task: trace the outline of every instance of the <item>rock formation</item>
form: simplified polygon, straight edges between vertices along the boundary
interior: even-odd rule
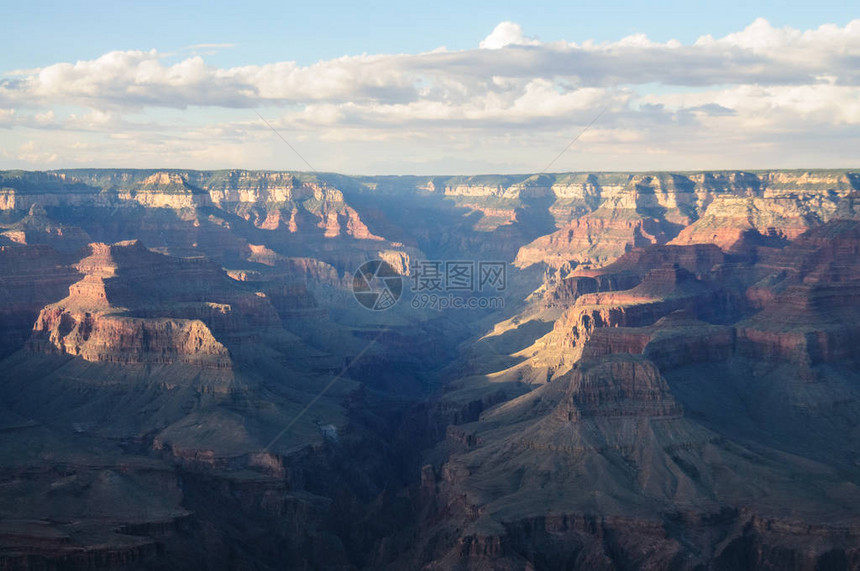
[[[0,568],[125,568],[530,569],[850,569],[860,566],[860,360],[860,222],[858,174],[845,170],[672,173],[586,173],[460,177],[356,177],[282,172],[82,169],[44,173],[0,172],[0,545]],[[415,259],[505,262],[504,307],[439,311],[412,307],[409,290],[389,311],[368,311],[352,297],[353,272],[368,259],[383,259],[406,278]]]

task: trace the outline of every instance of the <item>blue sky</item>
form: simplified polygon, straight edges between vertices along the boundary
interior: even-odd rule
[[[430,3],[356,2],[280,3],[192,2],[180,3],[96,2],[10,3],[0,5],[5,47],[0,54],[0,168],[49,168],[91,166],[302,168],[304,164],[279,142],[255,114],[266,116],[318,169],[358,173],[428,173],[520,172],[537,170],[606,106],[600,121],[556,167],[560,170],[618,170],[854,166],[860,119],[856,58],[860,58],[860,12],[846,3],[540,2]]]

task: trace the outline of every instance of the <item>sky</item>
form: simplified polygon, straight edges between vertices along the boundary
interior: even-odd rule
[[[314,170],[352,174],[457,174],[598,171],[789,168],[857,168],[860,162],[860,10],[849,3],[705,2],[391,2],[113,2],[1,2],[0,21],[6,23],[0,61],[0,169],[47,169],[85,167]]]

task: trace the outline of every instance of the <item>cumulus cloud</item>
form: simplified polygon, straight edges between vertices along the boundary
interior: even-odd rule
[[[502,22],[474,49],[455,51],[440,49],[418,54],[376,54],[341,57],[303,66],[291,61],[217,68],[200,53],[183,58],[153,50],[113,51],[91,60],[58,63],[38,69],[13,71],[0,78],[0,129],[102,134],[128,146],[109,149],[112,156],[125,147],[128,159],[138,160],[140,146],[171,151],[175,157],[199,161],[208,145],[226,156],[229,146],[261,141],[272,134],[250,111],[247,119],[223,119],[225,110],[266,109],[274,125],[312,144],[331,141],[389,143],[405,153],[413,140],[412,154],[426,152],[430,144],[464,153],[488,140],[508,146],[520,161],[513,170],[528,170],[530,154],[547,153],[606,107],[607,111],[582,143],[613,156],[672,156],[693,169],[709,149],[740,157],[743,143],[770,149],[773,157],[786,156],[787,145],[799,146],[812,129],[819,141],[829,134],[842,145],[856,135],[860,114],[860,20],[808,30],[775,27],[760,18],[742,30],[719,38],[705,35],[691,44],[653,41],[639,33],[611,42],[543,42],[530,36],[515,22]],[[194,117],[191,128],[156,119],[134,122],[129,116],[181,108]],[[18,153],[31,159],[64,152],[62,148],[52,151]],[[188,50],[226,48],[226,44],[197,44]],[[99,146],[91,141],[76,148],[84,155]],[[725,148],[716,142],[717,136],[733,143]],[[242,149],[234,156],[255,156]],[[474,163],[460,158],[452,164]]]
[[[421,99],[445,99],[486,90],[502,90],[517,79],[562,81],[569,85],[603,87],[657,83],[690,86],[749,83],[775,85],[816,83],[826,76],[848,86],[860,83],[856,62],[860,59],[860,19],[844,27],[826,26],[803,32],[789,28],[777,29],[761,18],[740,32],[716,40],[706,35],[687,47],[675,41],[656,44],[643,35],[630,36],[613,43],[544,43],[525,36],[520,25],[503,21],[480,45],[481,49],[454,52],[436,51],[421,54],[371,55],[343,57],[307,66],[286,62],[228,68],[209,66],[199,54],[171,64],[157,50],[112,52],[93,60],[54,64],[38,70],[23,71],[0,82],[0,101],[24,104],[47,101],[132,107],[151,106],[179,107],[196,106],[244,107],[272,104],[361,101],[400,103]]]
[[[479,45],[481,49],[500,49],[510,45],[540,45],[540,42],[535,39],[526,37],[521,26],[515,22],[506,21],[498,24],[491,34],[486,37]]]

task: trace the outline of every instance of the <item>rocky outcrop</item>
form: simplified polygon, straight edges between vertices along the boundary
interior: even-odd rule
[[[746,295],[762,310],[738,325],[739,349],[745,355],[759,359],[775,358],[806,366],[842,361],[856,362],[855,349],[860,333],[857,323],[860,316],[860,300],[860,223],[853,221],[833,221],[806,233],[782,250],[766,252],[761,262],[770,273],[749,289]]]
[[[662,377],[657,367],[648,361],[614,360],[607,359],[599,364],[588,368],[577,369],[572,373],[573,378],[554,413],[569,421],[577,421],[585,417],[608,417],[627,416],[668,417],[681,415],[681,409],[671,396],[668,385]]]
[[[542,262],[553,268],[586,264],[599,266],[619,256],[631,247],[648,243],[697,244],[714,244],[726,250],[738,243],[748,231],[789,240],[798,236],[808,229],[834,218],[849,216],[855,217],[852,197],[856,191],[851,173],[825,171],[821,172],[708,173],[692,175],[631,175],[625,183],[600,188],[600,207],[592,213],[574,220],[554,234],[523,247],[517,257],[518,264],[527,265]],[[600,213],[607,210],[611,215]]]
[[[53,348],[65,354],[79,356],[87,361],[123,364],[166,364],[181,363],[220,368],[230,367],[229,353],[224,345],[218,342],[203,322],[198,320],[144,319],[117,317],[86,313],[68,312],[61,305],[41,312],[34,328],[35,340],[28,345],[33,350],[49,350]],[[41,337],[47,337],[47,342],[39,342]]]
[[[520,267],[526,267],[538,263],[543,263],[555,268],[570,265],[574,268],[581,265],[590,266],[600,266],[612,261],[631,249],[651,244],[661,244],[668,241],[671,232],[660,220],[653,218],[644,218],[633,213],[626,217],[625,212],[605,209],[584,216],[572,221],[565,227],[552,234],[540,238],[520,249],[515,262]]]
[[[758,359],[781,359],[801,365],[812,366],[823,363],[856,359],[856,348],[860,339],[857,308],[860,301],[860,281],[846,284],[791,286],[774,297],[764,310],[739,325],[738,331],[741,354]]]
[[[635,287],[627,290],[582,294],[556,321],[549,337],[549,345],[565,348],[569,358],[571,349],[575,349],[574,355],[579,355],[593,332],[601,328],[640,327],[651,325],[661,318],[675,311],[684,310],[701,315],[712,314],[717,311],[726,309],[726,303],[732,303],[718,292],[711,289],[684,268],[665,266],[650,270]]]
[[[277,326],[281,321],[265,297],[243,290],[207,260],[177,260],[150,252],[139,241],[112,245],[92,244],[89,255],[75,265],[84,278],[70,286],[68,296],[42,310],[33,328],[33,336],[28,345],[33,351],[54,351],[83,358],[88,361],[127,364],[166,364],[181,363],[220,368],[230,367],[229,352],[223,343],[238,342],[250,329]],[[223,340],[217,340],[213,331]]]
[[[52,221],[40,205],[34,204],[23,218],[5,228],[0,225],[0,235],[11,243],[23,245],[47,245],[61,252],[72,253],[85,247],[90,240],[89,236],[81,228],[59,224]]]
[[[431,492],[423,493],[434,514],[446,514],[425,530],[411,555],[425,554],[439,567],[526,569],[535,566],[561,564],[602,568],[622,565],[669,565],[688,570],[709,561],[729,566],[740,556],[753,569],[778,561],[790,568],[809,569],[833,556],[854,558],[858,555],[855,533],[832,521],[837,505],[814,507],[816,523],[804,523],[785,515],[777,497],[799,493],[789,473],[805,469],[802,463],[778,463],[731,443],[685,417],[683,409],[656,363],[635,355],[596,355],[569,373],[525,395],[486,411],[478,421],[448,430],[461,444],[452,450]],[[653,329],[656,340],[661,330],[694,323],[679,313]],[[757,546],[758,557],[744,550],[751,545]],[[792,543],[806,536],[802,550]],[[769,481],[767,493],[756,481]],[[691,542],[678,540],[681,529]]]

